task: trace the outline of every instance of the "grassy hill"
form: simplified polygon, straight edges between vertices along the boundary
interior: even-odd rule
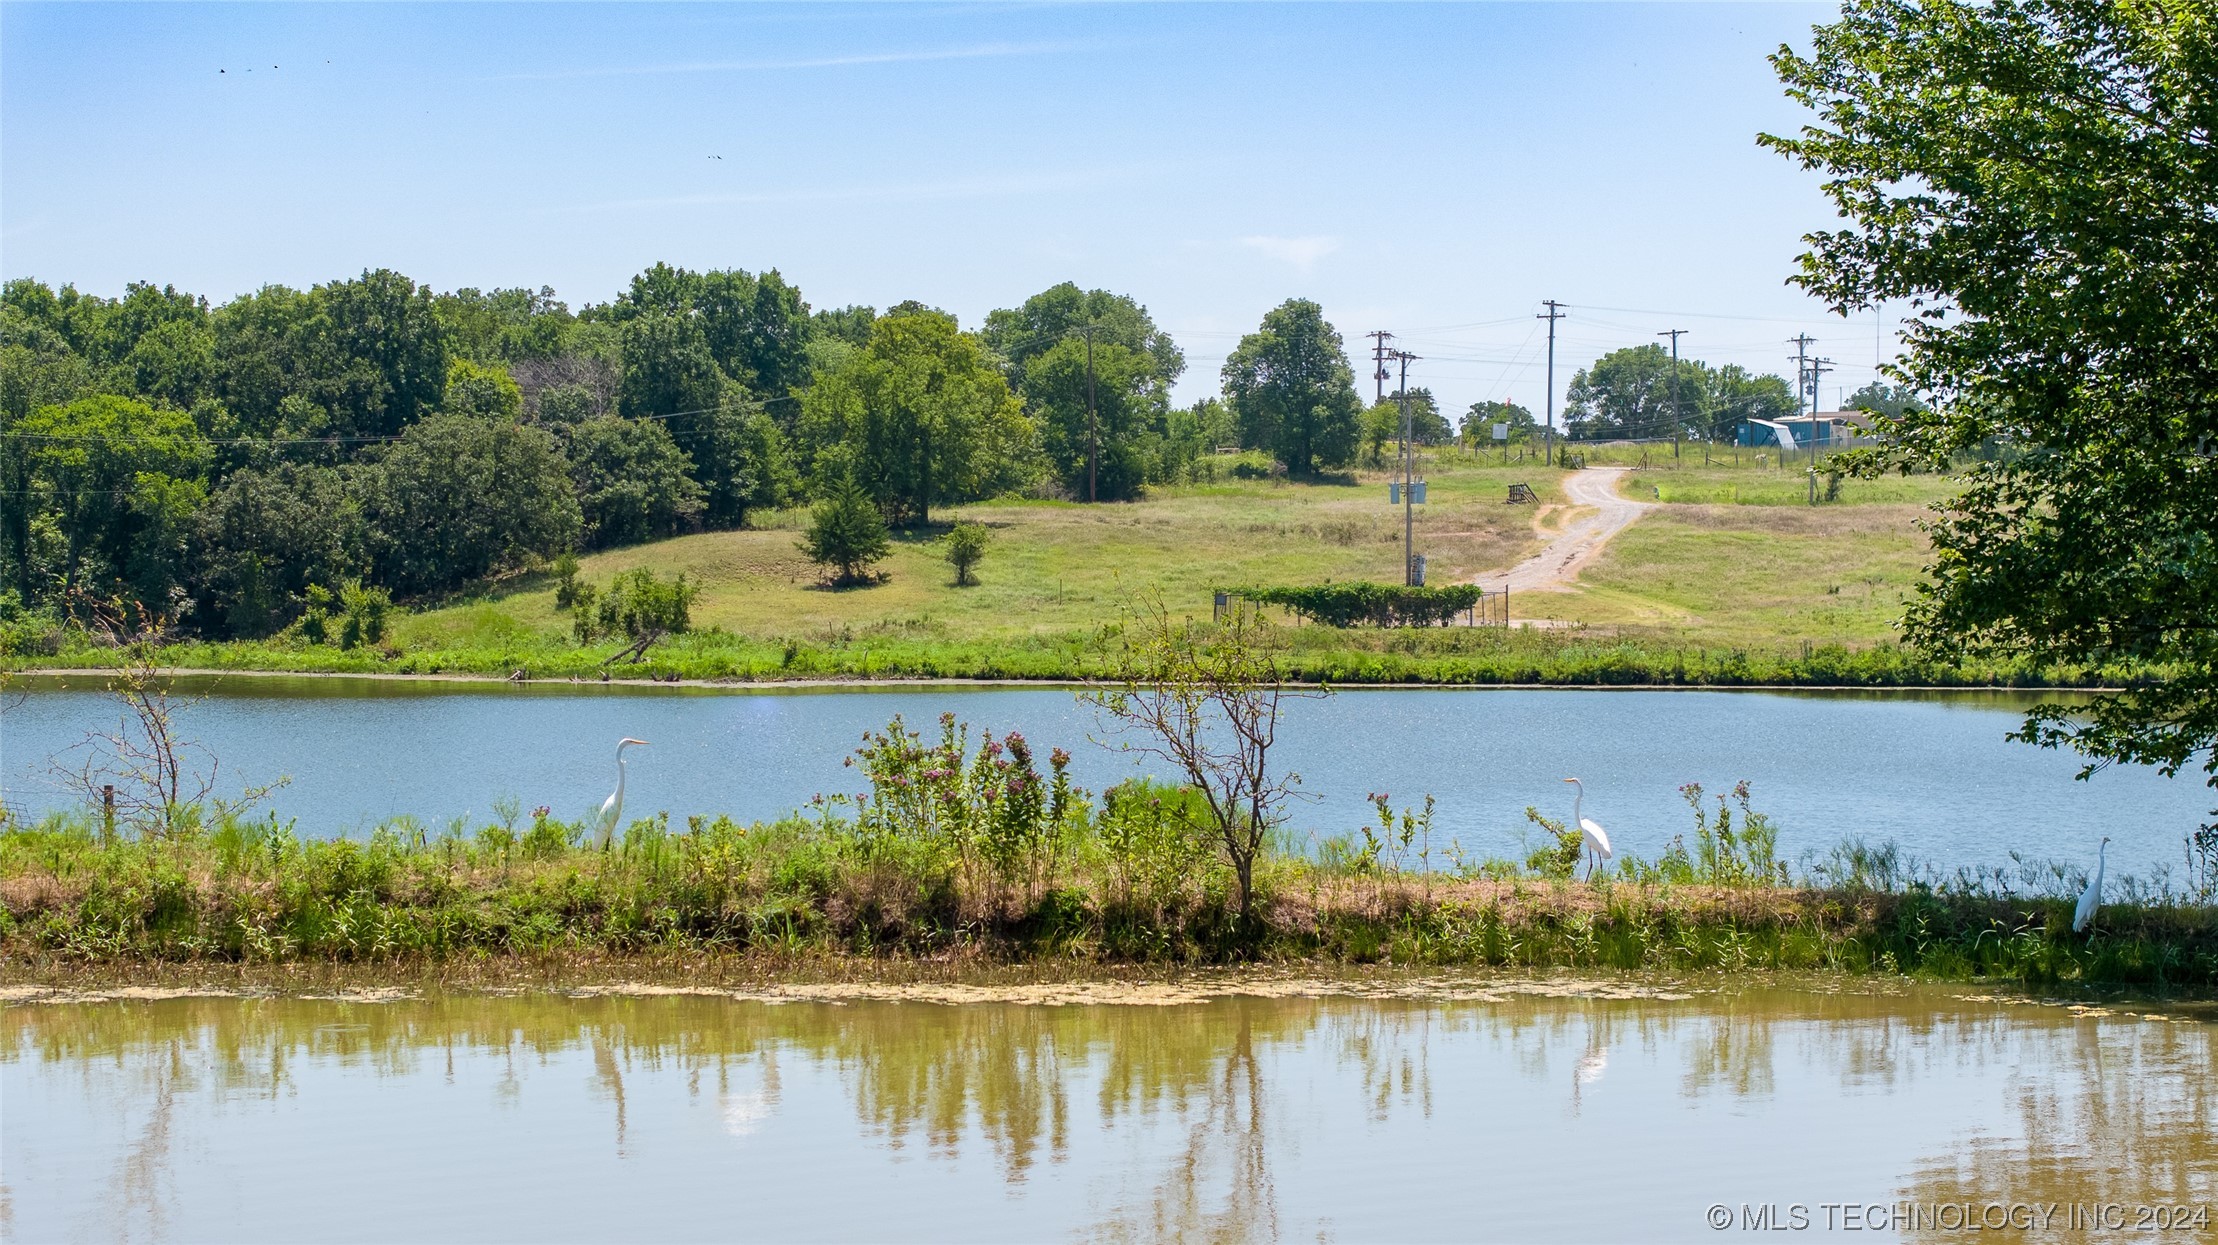
[[[796,549],[805,511],[760,514],[748,530],[698,534],[584,557],[582,577],[600,585],[633,566],[684,574],[699,587],[693,634],[656,647],[644,664],[615,667],[618,676],[734,678],[945,675],[991,677],[1069,677],[1099,667],[1099,634],[1143,594],[1155,594],[1175,612],[1206,614],[1217,586],[1400,579],[1402,510],[1387,503],[1386,472],[1365,471],[1337,484],[1238,479],[1158,489],[1138,503],[1097,505],[1008,499],[935,514],[985,523],[994,540],[973,587],[957,588],[931,531],[899,534],[882,583],[832,590]],[[1952,486],[1937,477],[1847,483],[1838,501],[1811,507],[1799,468],[1672,461],[1654,450],[1624,481],[1625,495],[1658,502],[1566,590],[1515,594],[1511,614],[1538,627],[1393,631],[1302,628],[1292,637],[1297,670],[1338,681],[1950,682],[2023,677],[2024,672],[1936,672],[1886,642],[1927,550],[1915,521]],[[619,644],[575,645],[547,574],[519,575],[397,618],[384,651],[309,647],[285,638],[260,644],[180,646],[175,665],[302,670],[446,671],[596,678]],[[1539,550],[1569,514],[1557,470],[1442,452],[1426,464],[1431,498],[1416,514],[1416,549],[1429,555],[1433,583],[1481,581]],[[1540,504],[1506,504],[1510,483],[1530,484]]]

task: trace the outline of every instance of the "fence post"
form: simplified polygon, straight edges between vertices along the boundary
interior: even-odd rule
[[[105,784],[103,788],[102,802],[103,806],[103,843],[112,843],[114,838],[115,808],[115,792],[113,784]]]
[[[1216,591],[1213,596],[1213,624],[1221,622],[1222,616],[1228,604],[1228,593],[1224,591]]]

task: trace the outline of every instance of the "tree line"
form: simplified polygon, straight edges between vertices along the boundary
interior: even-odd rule
[[[301,290],[274,285],[220,304],[170,287],[136,283],[114,299],[19,278],[0,291],[0,609],[47,606],[77,591],[151,604],[204,637],[266,636],[302,616],[312,596],[356,587],[421,598],[559,555],[744,524],[751,512],[857,490],[897,526],[923,526],[943,506],[1012,494],[1121,500],[1192,474],[1200,457],[1225,444],[1267,451],[1298,477],[1346,467],[1357,458],[1362,411],[1342,340],[1315,303],[1294,299],[1271,311],[1222,367],[1223,397],[1176,408],[1169,393],[1187,361],[1134,298],[1064,283],[989,316],[976,332],[924,303],[814,310],[778,272],[694,271],[657,263],[610,301],[573,310],[544,288],[436,291],[386,269]]]
[[[777,271],[694,271],[657,263],[609,301],[572,310],[547,288],[436,291],[386,269],[301,290],[273,285],[220,304],[166,286],[135,284],[113,299],[19,278],[0,292],[0,608],[41,607],[78,590],[152,604],[205,637],[264,637],[302,616],[313,589],[339,597],[350,585],[420,599],[547,558],[745,523],[750,512],[857,493],[895,526],[926,526],[938,508],[1009,494],[1127,501],[1150,485],[1191,478],[1203,456],[1225,445],[1266,452],[1297,479],[1388,460],[1401,434],[1401,394],[1367,406],[1358,396],[1343,339],[1316,303],[1295,298],[1270,311],[1221,366],[1221,396],[1175,407],[1169,393],[1187,365],[1182,351],[1133,297],[1064,283],[989,315],[975,332],[924,303],[815,310]],[[1739,418],[1793,413],[1786,381],[1683,360],[1672,390],[1669,359],[1653,346],[1610,354],[1573,377],[1566,409],[1574,436],[1655,435],[1676,412],[1697,435],[1727,437]],[[1537,428],[1531,412],[1510,402],[1476,402],[1453,429],[1429,389],[1409,392],[1411,433],[1420,445],[1486,441],[1498,421],[1520,442]]]

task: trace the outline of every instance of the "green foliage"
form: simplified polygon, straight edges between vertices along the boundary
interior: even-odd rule
[[[1475,605],[1483,593],[1476,585],[1417,586],[1389,585],[1360,581],[1312,586],[1253,587],[1229,590],[1236,596],[1252,603],[1280,605],[1315,623],[1341,628],[1368,624],[1383,627],[1444,625]]]
[[[860,769],[872,787],[855,806],[855,834],[865,856],[899,858],[949,870],[969,885],[1022,885],[1029,891],[1053,886],[1057,865],[1070,836],[1085,824],[1089,812],[1068,779],[1068,754],[1057,748],[1051,756],[1052,779],[1042,780],[1027,741],[1014,731],[998,740],[986,733],[972,754],[967,727],[950,713],[940,717],[941,737],[936,744],[907,729],[898,715],[883,732],[871,733],[847,764]],[[828,810],[846,804],[848,796],[823,799],[817,807]]]
[[[1137,367],[1149,377],[1146,388],[1159,398],[1185,369],[1184,354],[1168,334],[1158,328],[1145,308],[1129,297],[1098,289],[1082,291],[1072,282],[1064,282],[1029,298],[1017,309],[998,309],[987,314],[980,336],[988,347],[1007,362],[1011,384],[1023,388],[1033,360],[1075,337],[1086,325],[1093,328],[1097,347],[1113,347],[1145,359]],[[1024,395],[1029,402],[1035,397],[1028,391]]]
[[[1590,886],[1557,878],[1464,880],[1403,868],[1424,831],[1394,814],[1365,848],[1334,861],[1277,856],[1260,879],[1271,900],[1235,920],[1227,871],[1177,808],[1198,793],[1136,781],[1111,790],[1097,816],[1051,776],[1038,799],[1007,797],[1013,774],[1037,776],[1006,739],[1001,754],[886,732],[865,745],[886,800],[866,794],[862,807],[889,821],[867,827],[826,801],[813,816],[747,824],[720,817],[641,819],[609,853],[585,846],[578,828],[538,808],[520,834],[513,802],[476,830],[459,818],[440,832],[401,818],[358,838],[319,839],[275,818],[189,811],[170,834],[102,839],[95,817],[0,822],[0,955],[58,967],[175,963],[311,962],[419,965],[560,953],[730,955],[1183,963],[1245,959],[1684,972],[1775,970],[2007,980],[2043,987],[2124,984],[2160,989],[2218,985],[2218,909],[2170,898],[2111,903],[2096,936],[2071,934],[2069,894],[2000,894],[1955,884],[1753,890],[1616,878]]]
[[[873,322],[868,346],[849,354],[837,370],[820,375],[802,398],[797,435],[808,463],[835,455],[843,470],[892,519],[903,524],[926,524],[932,506],[983,499],[1023,488],[1037,478],[1038,432],[977,336],[960,332],[953,317],[931,310],[898,308]]]
[[[976,582],[972,571],[983,557],[990,543],[990,533],[983,523],[961,522],[954,525],[942,539],[945,549],[944,557],[955,568],[957,585],[961,586]]]
[[[589,590],[590,586],[582,584],[579,577],[581,567],[577,555],[566,550],[555,558],[549,568],[556,580],[555,602],[558,609],[568,611],[577,604],[581,590]]]
[[[1211,816],[1205,796],[1195,789],[1134,777],[1105,791],[1097,829],[1119,905],[1158,911],[1173,902],[1193,880],[1223,867],[1212,839],[1206,832]]]
[[[1243,338],[1221,369],[1226,400],[1237,416],[1242,447],[1268,449],[1295,475],[1308,476],[1355,461],[1362,412],[1341,335],[1323,318],[1321,306],[1308,300],[1291,299],[1266,314],[1258,331]]]
[[[474,363],[466,359],[456,358],[449,363],[443,408],[446,412],[498,420],[516,420],[523,414],[523,400],[520,388],[504,367]]]
[[[2141,685],[2083,707],[2046,706],[2031,715],[2020,737],[2079,749],[2095,763],[2146,762],[2173,774],[2194,761],[2218,778],[2218,477],[2218,422],[2209,361],[2218,355],[2218,168],[2208,156],[2218,105],[2208,87],[2218,68],[2207,5],[2170,0],[2141,4],[2056,0],[1910,5],[1887,0],[1852,0],[1836,22],[1817,27],[1807,55],[1783,48],[1771,59],[1789,95],[1815,114],[1797,134],[1760,140],[1819,176],[1843,223],[1811,235],[1796,283],[1843,313],[1885,302],[1929,308],[1911,322],[1893,378],[1928,401],[1874,419],[1884,445],[1861,460],[1866,471],[1940,465],[1979,452],[1967,486],[1932,525],[1932,584],[1911,606],[1905,633],[1935,654],[2020,658],[2066,665],[2114,664],[2150,673]]]
[[[338,642],[342,649],[351,649],[361,645],[377,645],[383,641],[391,602],[389,593],[383,588],[365,587],[357,580],[350,580],[341,586],[338,597],[343,612]]]
[[[678,636],[690,630],[690,609],[698,590],[681,572],[668,582],[661,581],[651,568],[641,567],[618,573],[605,593],[581,582],[572,589],[573,631],[582,645],[598,638],[620,635],[634,642],[653,636]]]
[[[1702,804],[1703,788],[1695,783],[1679,788],[1694,814],[1696,826],[1696,849],[1694,857],[1694,880],[1719,886],[1769,886],[1786,882],[1786,865],[1776,857],[1776,827],[1766,815],[1751,810],[1749,783],[1744,780],[1736,784],[1731,794],[1740,811],[1738,829],[1725,795],[1716,796],[1717,810],[1711,816]]]
[[[842,480],[831,493],[812,509],[810,525],[799,543],[805,557],[832,572],[834,583],[845,587],[870,581],[870,567],[890,554],[891,544],[883,514],[867,494],[853,480]]]
[[[1580,828],[1565,821],[1546,816],[1529,805],[1525,811],[1526,819],[1542,832],[1542,842],[1528,854],[1525,865],[1535,875],[1546,879],[1568,880],[1574,877],[1585,851],[1583,835]]]
[[[610,416],[570,424],[567,435],[570,476],[578,498],[585,546],[592,549],[665,538],[689,529],[701,519],[705,510],[702,488],[691,478],[692,462],[662,423]]]
[[[1486,400],[1472,403],[1459,422],[1458,435],[1464,443],[1482,448],[1499,443],[1492,440],[1492,427],[1496,422],[1508,425],[1508,444],[1527,444],[1539,431],[1538,420],[1528,408],[1513,402]]]
[[[574,544],[581,525],[579,505],[569,479],[560,444],[546,430],[506,421],[490,421],[464,415],[433,415],[413,425],[364,470],[361,484],[372,559],[390,588],[403,592],[436,591],[522,564],[530,557],[551,557]]]
[[[51,583],[103,593],[126,589],[138,600],[163,601],[184,578],[191,519],[206,495],[203,482],[211,462],[210,446],[186,413],[119,396],[99,395],[32,411],[6,431],[7,457],[19,467],[25,495],[0,498],[0,504],[14,512],[9,535],[16,543],[17,590],[29,598]],[[54,544],[42,553],[35,538],[37,514],[51,522]]]
[[[1791,383],[1777,376],[1752,374],[1735,363],[1714,369],[1697,359],[1680,359],[1675,368],[1669,351],[1654,343],[1614,350],[1575,373],[1567,392],[1564,414],[1571,437],[1582,439],[1692,437],[1721,442],[1732,441],[1743,420],[1792,418],[1802,409]]]
[[[293,619],[295,607],[311,584],[331,584],[362,576],[367,571],[369,534],[361,502],[340,470],[309,464],[280,463],[268,468],[241,468],[228,475],[196,517],[196,541],[201,555],[195,573],[198,614],[205,633],[256,639],[277,631]]]
[[[1044,450],[1065,492],[1077,500],[1088,500],[1090,478],[1095,500],[1130,500],[1139,496],[1151,468],[1143,449],[1143,436],[1160,424],[1167,397],[1151,369],[1154,360],[1137,351],[1098,340],[1091,348],[1093,381],[1089,387],[1087,342],[1067,339],[1033,355],[1025,370],[1021,392],[1038,421]]]

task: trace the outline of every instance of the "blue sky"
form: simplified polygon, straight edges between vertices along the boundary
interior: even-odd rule
[[[7,5],[0,9],[0,272],[114,294],[129,280],[167,282],[220,299],[270,282],[304,285],[386,265],[441,288],[550,284],[573,305],[605,300],[648,263],[779,269],[818,307],[917,298],[957,313],[966,325],[1062,279],[1132,293],[1185,345],[1191,361],[1182,399],[1213,391],[1221,358],[1267,309],[1291,295],[1317,299],[1354,348],[1383,327],[1424,357],[1411,374],[1454,408],[1483,397],[1541,402],[1540,299],[1565,301],[1557,382],[1602,351],[1682,327],[1687,355],[1783,371],[1787,338],[1806,329],[1840,365],[1824,397],[1869,380],[1880,348],[1877,316],[1844,323],[1785,285],[1803,233],[1833,220],[1813,177],[1753,145],[1756,132],[1799,124],[1763,58],[1833,13],[1829,5],[1429,5]]]

